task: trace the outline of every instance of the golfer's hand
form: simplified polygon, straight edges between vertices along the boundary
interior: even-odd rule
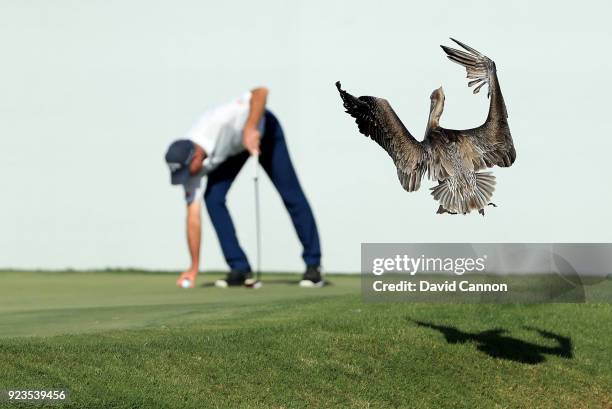
[[[255,128],[245,128],[243,132],[243,144],[247,151],[252,155],[259,154],[260,152],[260,145],[261,133]]]
[[[187,279],[191,281],[191,285],[190,288],[193,288],[194,286],[198,271],[196,270],[190,269],[181,273],[176,283],[180,288],[184,279]]]

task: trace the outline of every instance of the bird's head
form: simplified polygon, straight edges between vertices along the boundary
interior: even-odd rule
[[[434,110],[432,109],[438,105],[440,105],[443,109],[445,99],[445,95],[442,86],[438,87],[440,88],[435,89],[432,93],[430,97],[431,103],[431,108],[430,112]]]
[[[428,125],[426,131],[426,135],[431,130],[437,128],[439,125],[440,118],[442,114],[444,107],[445,95],[441,86],[433,91],[430,98],[431,102],[430,107],[430,113],[428,121]]]

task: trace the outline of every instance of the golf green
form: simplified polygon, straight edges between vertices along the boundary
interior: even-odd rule
[[[69,401],[52,407],[87,408],[170,408],[303,407],[510,408],[607,408],[612,405],[611,304],[477,305],[363,303],[358,276],[330,276],[331,285],[318,290],[297,287],[298,275],[267,274],[263,289],[216,289],[209,284],[220,275],[204,274],[195,289],[185,290],[175,287],[176,274],[138,272],[0,272],[0,389],[44,389],[64,387],[71,391]],[[31,403],[0,402],[0,407],[32,407]]]

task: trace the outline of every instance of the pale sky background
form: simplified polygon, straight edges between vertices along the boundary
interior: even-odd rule
[[[610,167],[612,147],[612,117],[608,104],[611,87],[612,58],[607,51],[612,43],[609,2],[457,1],[422,2],[353,0],[264,1],[252,2],[218,1],[0,0],[0,267],[35,268],[85,268],[128,267],[179,270],[189,266],[184,231],[185,206],[180,188],[172,187],[163,157],[168,142],[183,135],[203,110],[262,83],[270,88],[269,107],[280,117],[296,169],[318,220],[326,271],[358,272],[360,268],[360,242],[612,242]],[[417,140],[424,134],[431,90],[443,85],[447,98],[441,126],[460,129],[480,125],[487,113],[486,91],[474,96],[468,88],[463,68],[447,60],[438,44],[450,44],[450,35],[480,50],[496,62],[518,156],[513,168],[493,168],[498,184],[488,216],[439,216],[427,182],[415,194],[402,191],[392,161],[380,147],[359,134],[353,120],[344,114],[334,83],[338,79],[354,95],[386,96]],[[266,270],[302,271],[301,248],[278,195],[267,178],[262,182],[263,266]],[[229,193],[228,201],[242,244],[254,263],[253,183],[247,166]],[[204,210],[202,270],[226,269],[217,240]]]

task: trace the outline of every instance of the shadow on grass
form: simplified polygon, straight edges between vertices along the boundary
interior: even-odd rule
[[[505,335],[508,331],[500,328],[479,332],[472,333],[462,331],[454,327],[448,326],[437,325],[425,322],[410,320],[420,326],[437,330],[441,332],[449,344],[453,344],[469,342],[476,342],[478,350],[494,358],[504,359],[527,364],[536,364],[544,362],[546,358],[545,355],[555,355],[564,358],[569,359],[573,358],[572,343],[570,338],[558,335],[554,333],[530,327],[524,327],[525,329],[536,332],[542,337],[547,339],[556,341],[557,346],[552,347],[521,340]]]
[[[268,284],[273,285],[277,285],[275,284],[298,286],[300,282],[300,279],[294,279],[272,278],[262,278],[261,281],[263,285]],[[201,283],[200,287],[215,287],[214,282],[206,282],[202,284]],[[326,279],[324,287],[331,286],[334,284]],[[237,286],[234,288],[243,288],[243,286]]]

